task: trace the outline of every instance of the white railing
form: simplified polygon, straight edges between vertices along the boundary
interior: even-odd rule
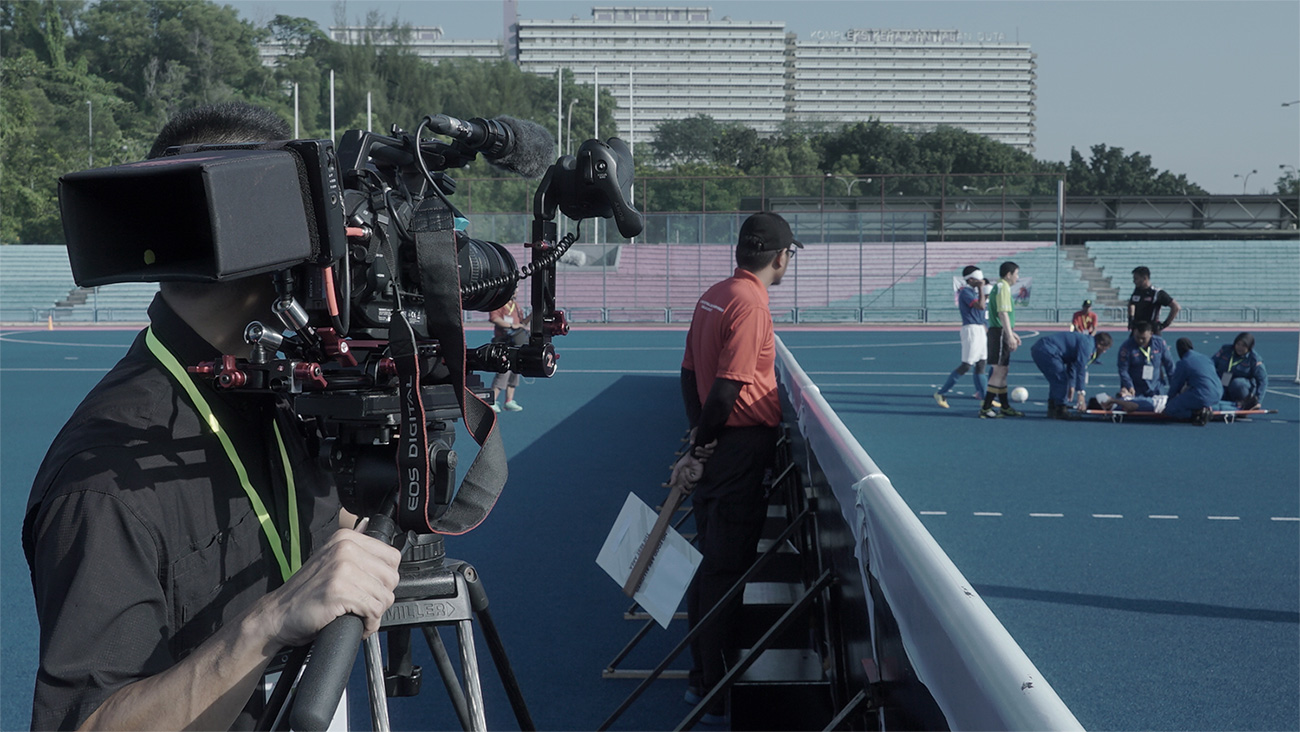
[[[855,538],[855,552],[865,588],[875,579],[898,625],[905,649],[920,682],[927,687],[953,730],[1082,730],[1080,723],[921,523],[829,405],[783,343],[778,340],[778,373],[798,418],[799,429],[831,485],[843,515]],[[879,609],[871,605],[873,647]]]

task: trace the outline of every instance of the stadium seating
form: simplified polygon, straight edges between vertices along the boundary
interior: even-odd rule
[[[1166,290],[1175,297],[1184,311],[1179,320],[1199,322],[1253,320],[1242,316],[1244,310],[1257,311],[1259,320],[1295,321],[1300,315],[1300,241],[1096,241],[1085,244],[1089,254],[1124,298],[1131,290],[1131,270],[1139,265],[1151,269],[1153,285]]]
[[[772,310],[779,312],[795,309],[830,310],[864,307],[903,308],[914,311],[924,307],[946,307],[952,304],[951,278],[965,265],[985,258],[992,263],[982,265],[996,273],[997,263],[1010,257],[1038,251],[1037,258],[1053,262],[1055,258],[1051,242],[911,242],[810,244],[798,252],[788,279],[770,293]],[[634,311],[662,311],[667,308],[689,314],[700,294],[715,282],[729,275],[734,268],[734,249],[731,245],[709,244],[673,245],[657,244],[622,244],[617,267],[565,268],[558,279],[557,296],[566,307],[581,309],[607,308]]]
[[[1098,299],[1069,260],[1050,242],[939,242],[909,241],[810,243],[796,255],[789,277],[769,295],[775,318],[787,322],[857,321],[956,322],[952,279],[968,264],[978,264],[990,279],[996,278],[999,263],[1012,258],[1029,281],[1030,301],[1017,307],[1022,320],[1064,322],[1085,298]],[[1179,320],[1191,322],[1293,322],[1300,319],[1300,241],[1089,241],[1084,249],[1122,300],[1131,289],[1131,268],[1140,265],[1151,267],[1154,283],[1172,293],[1184,309]],[[733,246],[728,244],[638,243],[580,245],[586,265],[560,264],[556,299],[575,321],[686,322],[701,292],[733,271]],[[118,284],[77,293],[63,246],[0,246],[0,320],[10,322],[140,322],[158,286],[146,283]],[[508,247],[521,264],[532,254],[520,244]],[[471,322],[486,320],[484,314],[470,313],[465,318]],[[1102,318],[1123,317],[1117,307]]]
[[[43,246],[0,246],[0,320],[7,322],[32,322],[45,319],[57,302],[66,298],[71,290],[75,289],[66,250],[63,246]]]
[[[55,322],[143,322],[148,304],[159,287],[155,284],[145,283],[118,284],[80,291],[73,279],[66,248],[60,245],[0,245],[0,322],[19,323],[45,321],[50,318]]]

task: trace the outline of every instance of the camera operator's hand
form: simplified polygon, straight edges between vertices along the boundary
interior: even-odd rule
[[[265,597],[257,615],[265,623],[268,634],[281,646],[297,646],[311,641],[322,628],[336,618],[351,613],[363,618],[367,635],[378,630],[383,613],[392,605],[398,578],[399,550],[379,540],[369,537],[357,530],[339,529],[321,549],[311,556],[286,584]]]
[[[323,627],[339,616],[352,612],[364,618],[367,635],[378,629],[380,617],[394,600],[400,554],[394,547],[350,529],[339,529],[319,551],[312,555],[286,584],[259,599],[246,613],[226,623],[189,655],[166,670],[121,687],[95,709],[81,727],[85,729],[228,729],[235,721],[246,700],[257,691],[257,684],[268,662],[286,646],[302,645],[314,638]]]

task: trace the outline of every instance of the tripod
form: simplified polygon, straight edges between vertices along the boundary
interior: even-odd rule
[[[489,602],[476,569],[466,562],[446,558],[443,537],[435,534],[410,534],[399,569],[400,579],[395,592],[397,600],[384,615],[381,626],[389,641],[389,666],[384,668],[377,633],[365,639],[367,683],[373,728],[377,732],[390,732],[386,697],[404,697],[418,695],[422,681],[422,670],[411,662],[411,630],[419,629],[423,633],[463,730],[481,732],[487,730],[472,622],[476,616],[521,731],[536,730],[488,607]],[[295,702],[289,689],[303,664],[311,661],[304,648],[294,651],[269,700],[259,729],[288,729],[289,709]],[[438,628],[447,624],[456,626],[464,687],[459,679]]]

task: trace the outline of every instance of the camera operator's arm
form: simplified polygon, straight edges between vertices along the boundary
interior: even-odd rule
[[[227,729],[256,690],[267,663],[285,646],[304,645],[334,618],[350,613],[363,617],[368,635],[378,629],[381,616],[393,602],[400,553],[390,546],[352,530],[341,529],[284,585],[263,597],[244,614],[225,625],[184,659],[165,671],[117,690],[82,723],[81,729]]]

